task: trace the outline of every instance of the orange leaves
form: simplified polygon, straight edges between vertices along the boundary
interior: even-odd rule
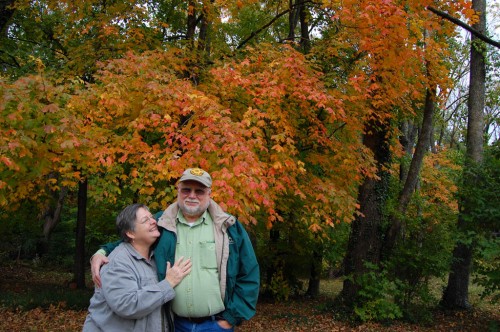
[[[75,148],[81,144],[76,135],[78,125],[70,111],[65,107],[68,96],[64,86],[55,84],[48,76],[42,75],[24,77],[10,84],[4,81],[0,81],[0,89],[3,93],[0,102],[0,126],[2,130],[0,136],[0,150],[1,154],[0,173],[5,181],[2,185],[1,194],[9,199],[1,199],[0,206],[8,208],[15,207],[16,202],[28,198],[35,200],[54,190],[59,190],[62,181],[67,184],[65,177],[72,178],[74,170],[66,166],[69,160],[78,155]]]

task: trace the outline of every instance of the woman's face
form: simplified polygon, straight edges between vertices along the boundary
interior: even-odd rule
[[[139,208],[136,213],[135,229],[132,233],[134,242],[142,242],[148,244],[153,244],[160,235],[157,225],[157,223],[150,211],[144,208]]]

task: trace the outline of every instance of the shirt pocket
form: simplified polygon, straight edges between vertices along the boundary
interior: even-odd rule
[[[215,245],[215,241],[205,241],[199,243],[200,253],[200,263],[202,268],[209,269],[216,269],[217,267],[216,258]]]

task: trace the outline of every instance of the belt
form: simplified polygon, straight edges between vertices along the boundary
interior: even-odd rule
[[[216,320],[216,316],[214,315],[202,317],[184,317],[176,315],[174,315],[175,319],[180,319],[189,321],[193,323],[199,324],[208,321],[214,321]]]

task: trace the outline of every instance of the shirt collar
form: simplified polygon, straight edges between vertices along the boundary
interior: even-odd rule
[[[207,224],[207,222],[208,210],[204,210],[206,211],[191,225],[194,226],[203,223]],[[183,212],[179,209],[177,213],[177,221],[184,224],[189,225],[191,224],[187,222],[187,221],[182,213]]]
[[[127,249],[131,255],[135,258],[139,260],[145,260],[145,258],[137,252],[137,250],[129,243],[128,242],[124,242],[124,244]],[[151,260],[154,254],[154,250],[150,250],[149,257],[149,261]]]

